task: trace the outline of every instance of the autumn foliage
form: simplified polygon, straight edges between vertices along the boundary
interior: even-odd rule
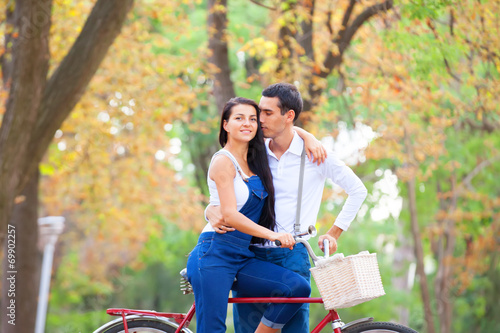
[[[301,124],[327,144],[343,142],[344,148],[353,152],[348,162],[372,192],[357,219],[341,239],[342,252],[357,252],[366,248],[380,253],[388,294],[384,303],[367,303],[366,308],[387,319],[403,322],[422,332],[490,332],[498,328],[494,314],[500,286],[499,258],[500,198],[497,175],[500,171],[500,46],[500,1],[315,1],[161,1],[155,0],[136,2],[120,32],[75,107],[56,132],[40,164],[40,216],[64,215],[67,223],[57,251],[53,279],[55,311],[102,311],[83,299],[101,299],[100,308],[109,305],[103,299],[116,297],[120,279],[139,279],[159,265],[173,277],[192,245],[205,223],[202,212],[207,202],[205,184],[207,163],[217,144],[219,103],[232,94],[258,99],[264,85],[282,80],[297,84],[306,102]],[[53,1],[48,77],[54,74],[77,39],[96,1]],[[327,187],[317,227],[325,228],[332,222],[345,195],[335,187]],[[0,12],[3,74],[10,52],[8,38],[18,38],[4,11]],[[0,115],[5,115],[10,83],[6,81],[0,93]],[[158,305],[160,292],[145,301],[146,306]],[[383,220],[373,217],[385,209]],[[384,192],[387,181],[392,184],[390,192]],[[393,301],[390,309],[380,310]]]

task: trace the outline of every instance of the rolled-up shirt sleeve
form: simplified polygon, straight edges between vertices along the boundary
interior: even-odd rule
[[[329,151],[326,161],[322,164],[323,168],[324,176],[332,181],[339,186],[346,192],[348,196],[340,212],[335,221],[334,225],[340,228],[344,231],[348,229],[358,212],[367,195],[367,190],[359,177],[342,161],[335,157],[333,152]]]

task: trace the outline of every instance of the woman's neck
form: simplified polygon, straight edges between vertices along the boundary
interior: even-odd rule
[[[226,145],[225,144],[224,149],[228,150],[233,156],[239,160],[241,160],[247,162],[248,147],[248,143],[246,143],[242,144],[228,141]]]

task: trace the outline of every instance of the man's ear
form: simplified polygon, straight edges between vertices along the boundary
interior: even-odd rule
[[[291,122],[293,124],[295,116],[295,111],[291,109],[288,112],[287,110],[286,119],[286,120]]]

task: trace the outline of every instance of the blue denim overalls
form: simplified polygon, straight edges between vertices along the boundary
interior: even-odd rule
[[[309,283],[299,275],[276,265],[255,259],[255,255],[249,248],[252,236],[236,230],[222,234],[211,232],[205,232],[200,235],[197,245],[190,254],[187,264],[187,272],[188,278],[193,287],[195,295],[197,326],[195,330],[199,333],[222,333],[226,331],[227,302],[231,288],[240,291],[245,291],[248,296],[262,297],[271,296],[296,297],[307,297],[310,292]],[[253,176],[246,180],[250,195],[240,212],[254,222],[258,223],[267,194],[259,177]],[[300,308],[301,304],[278,304],[269,307],[261,320],[269,327],[281,328],[294,314]],[[234,284],[234,280],[237,273],[241,278]]]

